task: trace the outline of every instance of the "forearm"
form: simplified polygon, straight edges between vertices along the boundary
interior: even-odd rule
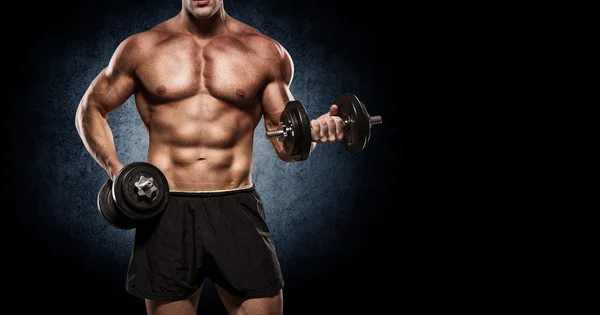
[[[93,102],[84,100],[77,111],[76,118],[76,127],[85,147],[94,159],[107,173],[112,179],[123,166],[118,158],[112,132],[107,121],[108,113],[99,106]]]

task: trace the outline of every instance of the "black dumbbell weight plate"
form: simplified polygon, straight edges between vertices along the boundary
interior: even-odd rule
[[[135,220],[140,220],[152,218],[162,212],[168,203],[169,195],[169,189],[167,180],[163,173],[155,166],[151,164],[143,162],[135,162],[126,165],[119,173],[116,178],[112,189],[113,197],[117,205],[125,215]],[[136,182],[142,182],[151,178],[156,190],[151,191],[148,196],[139,194],[136,186]]]
[[[292,128],[293,136],[284,138],[283,143],[285,151],[288,155],[293,156],[296,161],[306,160],[308,158],[310,151],[312,137],[311,136],[311,130],[310,121],[305,107],[298,101],[289,101],[286,105],[284,110],[281,115],[280,123],[284,126],[290,127]]]
[[[336,103],[338,107],[338,114],[343,120],[347,122],[344,128],[344,137],[342,141],[347,150],[353,152],[359,152],[363,150],[370,138],[371,130],[371,126],[369,120],[369,115],[363,103],[352,93],[345,93],[340,95]]]
[[[98,209],[103,218],[113,226],[119,229],[126,230],[131,229],[135,227],[135,221],[125,215],[117,209],[116,205],[112,196],[112,181],[109,179],[104,183],[99,192],[97,199],[97,203]]]

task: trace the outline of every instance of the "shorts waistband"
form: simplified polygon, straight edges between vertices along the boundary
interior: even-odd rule
[[[238,193],[254,191],[255,189],[254,183],[250,183],[250,184],[242,186],[237,188],[222,190],[197,191],[189,191],[171,190],[169,191],[170,195],[185,196],[220,196],[233,194]]]

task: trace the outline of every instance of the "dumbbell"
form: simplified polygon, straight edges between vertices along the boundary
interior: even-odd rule
[[[165,208],[169,200],[169,187],[168,182],[164,174],[155,166],[149,163],[143,162],[135,162],[126,165],[121,169],[115,178],[114,182],[109,178],[102,186],[98,194],[97,201],[98,210],[105,220],[115,227],[124,230],[134,229],[140,221],[146,220],[154,217],[160,214]]]
[[[287,103],[280,117],[280,128],[266,133],[267,139],[278,138],[283,138],[283,144],[285,152],[297,161],[306,160],[309,156],[312,139],[310,121],[305,106],[300,102],[296,100]],[[342,141],[346,149],[351,152],[359,152],[363,150],[370,139],[371,135],[371,126],[382,123],[382,116],[370,116],[362,102],[353,93],[345,93],[339,96],[335,104],[338,106],[338,114],[343,120],[344,135]]]

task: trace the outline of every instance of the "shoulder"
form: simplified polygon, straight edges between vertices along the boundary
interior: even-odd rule
[[[231,28],[235,35],[251,50],[258,55],[264,58],[275,59],[281,62],[287,59],[287,60],[291,62],[291,56],[285,47],[278,41],[262,33],[257,29],[240,21],[234,20]]]
[[[162,30],[158,29],[152,29],[150,30],[130,35],[120,42],[116,50],[116,51],[128,56],[134,57],[138,57],[142,56],[146,52],[151,51],[154,46],[158,43],[164,40],[175,36],[174,34],[167,31]]]
[[[294,68],[292,57],[286,48],[278,41],[260,32],[259,30],[244,23],[237,21],[232,28],[232,30],[237,38],[251,51],[262,58],[273,62],[273,73],[275,77],[290,81],[293,76]]]
[[[138,63],[141,58],[150,50],[151,42],[155,40],[155,35],[153,31],[147,31],[140,33],[134,34],[127,37],[119,43],[114,52],[110,62],[110,66],[116,66],[119,68],[124,68],[121,66],[128,65],[129,68]]]

